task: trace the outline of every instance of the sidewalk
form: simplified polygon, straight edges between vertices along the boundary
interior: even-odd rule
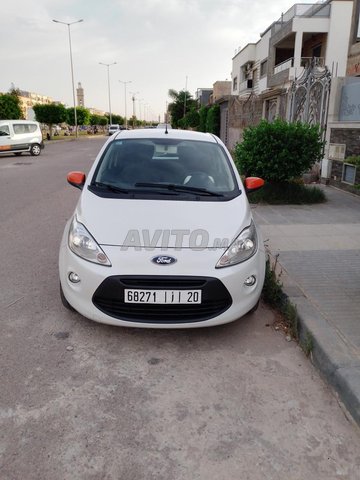
[[[308,206],[270,205],[252,205],[255,222],[262,230],[265,242],[273,255],[279,254],[278,261],[282,270],[281,281],[285,292],[292,303],[296,305],[300,322],[301,337],[309,331],[313,340],[312,360],[326,379],[337,391],[341,400],[355,419],[360,425],[360,198],[334,188],[322,186],[328,198],[328,203]]]

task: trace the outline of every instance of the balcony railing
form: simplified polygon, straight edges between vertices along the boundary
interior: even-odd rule
[[[324,57],[302,57],[300,62],[300,66],[305,68],[309,67],[312,62],[314,62],[314,65],[322,67],[326,66],[325,65],[325,61]],[[274,75],[290,68],[294,66],[294,57],[292,57],[282,62],[274,67]]]
[[[249,89],[252,89],[253,85],[253,80],[251,79],[246,79],[246,80],[240,83],[239,88],[239,92],[242,92]]]
[[[319,2],[311,4],[301,4],[301,3],[293,5],[289,10],[280,17],[277,23],[286,23],[295,17],[302,16],[310,17],[313,16],[323,16],[328,17],[330,14],[330,4],[322,5],[323,1],[320,0]]]

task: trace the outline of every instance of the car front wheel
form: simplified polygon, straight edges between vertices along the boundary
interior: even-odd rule
[[[71,311],[75,311],[75,310],[67,300],[65,297],[65,296],[62,289],[61,282],[60,284],[60,298],[62,303],[65,308]]]
[[[32,156],[36,156],[40,155],[41,151],[41,146],[38,144],[32,144],[30,148],[30,153]]]

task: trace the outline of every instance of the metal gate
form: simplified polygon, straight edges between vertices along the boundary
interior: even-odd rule
[[[289,121],[295,122],[300,121],[304,123],[320,125],[325,135],[329,102],[331,83],[331,74],[328,68],[321,66],[318,58],[313,57],[301,76],[293,82],[289,92]]]

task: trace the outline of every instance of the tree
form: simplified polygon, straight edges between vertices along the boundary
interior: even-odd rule
[[[324,143],[321,138],[321,132],[319,127],[299,122],[288,123],[280,118],[271,123],[263,120],[257,126],[245,128],[242,143],[238,143],[235,148],[235,160],[241,174],[261,177],[272,183],[288,182],[299,177],[313,166],[315,162],[321,160]]]
[[[11,93],[0,95],[0,119],[12,120],[17,119],[22,119],[22,112],[18,95]]]
[[[102,117],[102,116],[94,114],[91,114],[90,117],[89,121],[90,125],[95,126],[100,125],[100,124]]]
[[[220,132],[220,106],[215,104],[208,109],[206,120],[206,132],[212,133],[218,136],[219,136]]]
[[[52,131],[52,125],[62,123],[67,120],[67,111],[64,105],[52,103],[53,104],[38,104],[33,107],[35,113],[35,117],[38,122],[46,124],[49,126],[49,134],[51,139]]]
[[[191,128],[197,128],[199,125],[199,114],[195,107],[192,107],[190,111],[181,119],[180,119],[178,123],[180,127],[184,129]]]
[[[88,125],[90,120],[90,111],[87,109],[83,107],[76,107],[77,120],[77,124],[80,125]],[[67,109],[67,120],[69,124],[70,125],[74,126],[75,124],[75,120],[74,109],[75,108],[71,107]]]
[[[187,91],[181,90],[183,91],[178,92],[170,88],[168,95],[174,100],[167,106],[171,116],[171,122],[173,127],[176,128],[179,126],[179,121],[189,112],[194,108],[197,108],[197,101],[192,98],[191,94]]]
[[[201,107],[199,110],[199,125],[198,130],[201,132],[206,132],[206,121],[209,108],[205,106],[201,106]]]
[[[112,120],[113,124],[123,125],[124,123],[125,122],[123,117],[119,115],[114,114],[113,116],[112,114]]]

